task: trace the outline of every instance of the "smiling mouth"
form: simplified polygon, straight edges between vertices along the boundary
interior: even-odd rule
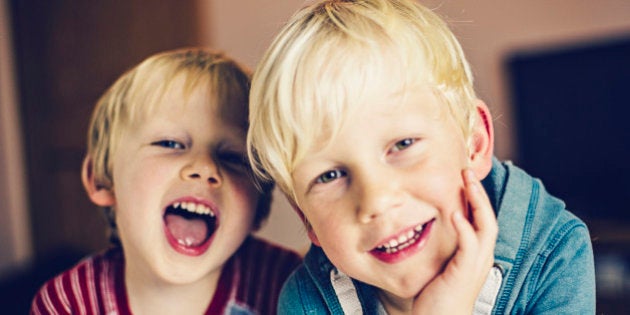
[[[433,219],[423,224],[419,224],[405,233],[401,234],[397,238],[393,238],[376,247],[371,251],[380,254],[395,254],[406,249],[414,245],[423,237],[425,229],[436,219]]]
[[[218,226],[217,218],[214,212],[208,206],[193,202],[177,202],[167,207],[164,217],[165,226],[172,237],[179,246],[186,248],[197,248],[202,246],[212,237]]]

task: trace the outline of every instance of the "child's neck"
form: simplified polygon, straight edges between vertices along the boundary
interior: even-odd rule
[[[199,281],[193,283],[180,285],[161,282],[149,279],[142,276],[147,274],[147,270],[141,271],[125,269],[125,284],[127,292],[129,307],[133,314],[203,314],[208,308],[216,290],[221,271],[220,269]]]

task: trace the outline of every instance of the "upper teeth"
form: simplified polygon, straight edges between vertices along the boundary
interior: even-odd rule
[[[414,243],[420,237],[420,233],[423,229],[423,225],[421,224],[416,226],[413,230],[410,230],[406,233],[402,234],[397,238],[392,239],[377,247],[377,249],[383,250],[389,253],[396,252],[405,248]]]
[[[209,215],[213,217],[215,216],[214,212],[207,206],[193,202],[177,202],[173,204],[174,209],[175,208],[179,208],[192,212],[200,214],[204,214]]]

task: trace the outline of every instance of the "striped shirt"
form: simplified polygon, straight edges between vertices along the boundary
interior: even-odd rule
[[[223,268],[216,291],[205,314],[275,314],[278,296],[283,283],[289,275],[301,261],[300,257],[295,253],[250,236]],[[124,257],[120,247],[115,247],[97,255],[86,258],[73,267],[45,283],[33,299],[30,314],[131,314],[124,282]]]

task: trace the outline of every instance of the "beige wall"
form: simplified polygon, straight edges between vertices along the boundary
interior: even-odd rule
[[[449,21],[462,44],[475,73],[477,93],[490,107],[495,117],[496,151],[497,156],[504,159],[514,159],[517,148],[513,144],[514,133],[512,112],[509,104],[502,64],[506,54],[516,50],[542,48],[612,37],[623,34],[630,35],[630,0],[539,0],[517,1],[483,0],[427,0],[422,2],[435,10]],[[208,44],[225,50],[249,65],[254,66],[275,32],[290,15],[306,1],[299,0],[238,0],[232,1],[212,0],[208,1],[200,0],[207,5],[208,10],[201,10],[203,26],[207,33]],[[304,230],[294,226],[300,224],[281,196],[276,196],[276,202],[271,219],[260,234],[297,248],[303,248],[307,243]]]

